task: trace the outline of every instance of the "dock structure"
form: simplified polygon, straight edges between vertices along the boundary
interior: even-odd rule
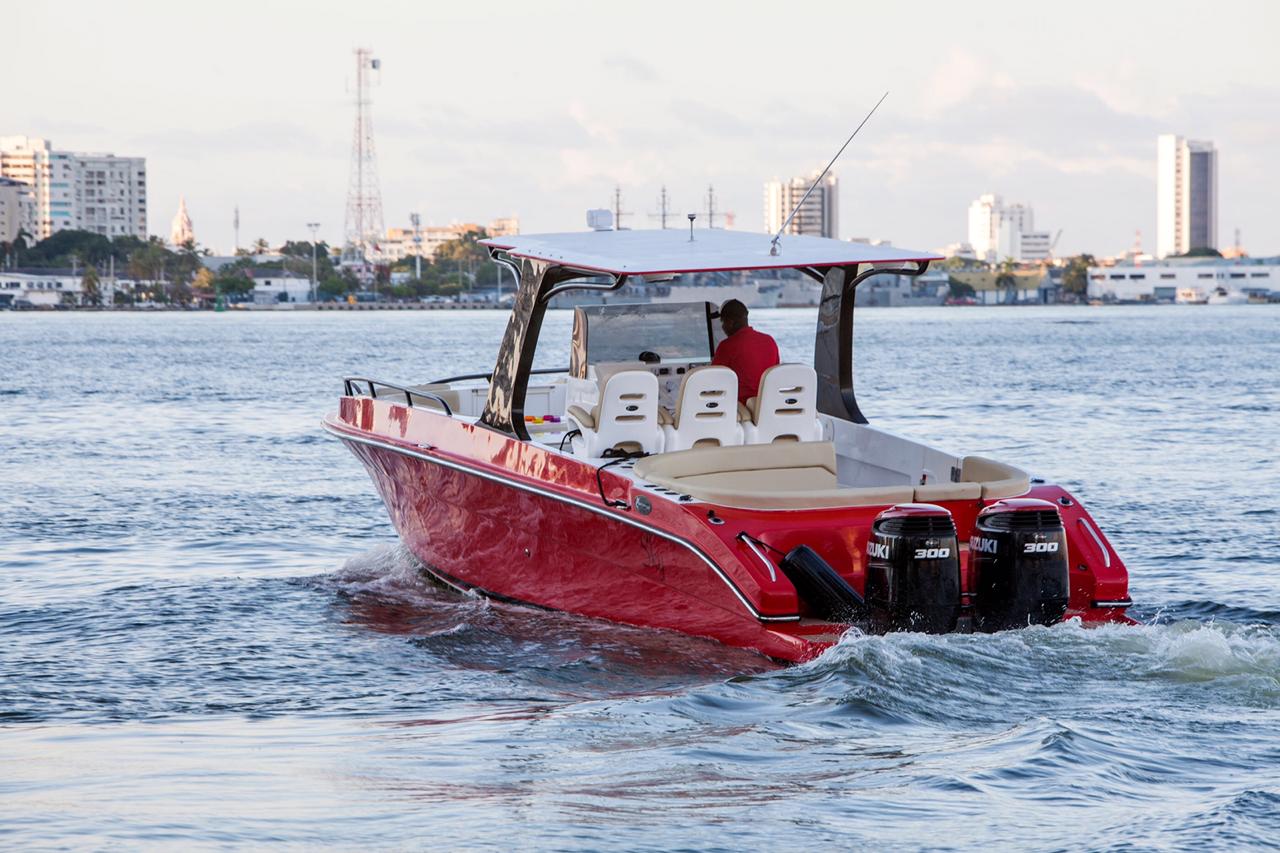
[[[425,302],[416,301],[412,302],[323,302],[314,304],[317,310],[328,311],[400,310],[474,310],[497,309],[505,307],[491,301],[455,301]]]

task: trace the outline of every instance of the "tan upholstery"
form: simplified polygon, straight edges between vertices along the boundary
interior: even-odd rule
[[[634,471],[642,479],[700,499],[728,506],[786,509],[844,506],[881,505],[912,501],[914,492],[910,486],[838,488],[835,450],[832,442],[788,442],[765,445],[749,445],[687,450],[647,457],[637,462]]]
[[[715,489],[734,489],[759,492],[770,491],[818,491],[834,489],[838,486],[835,474],[823,467],[809,466],[804,467],[710,473],[681,478],[680,482],[686,487],[703,487]]]
[[[982,483],[938,483],[914,486],[914,499],[918,502],[929,502],[974,499],[979,499],[982,495]]]
[[[961,468],[961,482],[981,484],[981,498],[986,499],[996,499],[1024,495],[1030,488],[1030,475],[1018,468],[983,457],[967,456],[962,459]]]
[[[567,414],[578,422],[579,425],[594,429],[596,424],[596,413],[598,406],[594,408],[592,412],[587,412],[583,407],[575,405],[570,405],[567,409]]]
[[[817,466],[827,468],[834,477],[836,470],[835,446],[829,442],[810,442],[781,445],[735,446],[705,450],[687,450],[648,457],[637,462],[635,472],[644,478],[650,473],[671,477],[684,477],[710,473],[776,468]]]

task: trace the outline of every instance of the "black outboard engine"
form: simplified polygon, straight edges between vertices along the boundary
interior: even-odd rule
[[[1031,624],[1050,625],[1061,620],[1068,606],[1070,586],[1066,536],[1062,520],[1054,504],[1040,499],[1021,498],[1000,500],[979,512],[969,547],[975,598],[975,628],[987,632],[1025,627]]]
[[[869,613],[869,629],[880,632],[901,630],[941,633],[952,631],[956,626],[960,605],[960,570],[956,527],[950,513],[944,508],[929,504],[898,504],[880,513],[874,522],[867,546],[867,570],[864,596]]]

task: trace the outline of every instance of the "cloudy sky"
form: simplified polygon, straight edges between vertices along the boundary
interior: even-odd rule
[[[1062,234],[1057,252],[1117,253],[1131,245],[1139,228],[1147,250],[1154,249],[1155,135],[1166,131],[1215,141],[1220,151],[1220,244],[1230,245],[1236,226],[1252,254],[1280,254],[1280,2],[893,3],[809,2],[450,3],[355,0],[348,2],[217,1],[8,3],[1,61],[0,134],[44,135],[60,147],[147,157],[151,229],[165,235],[181,194],[186,196],[200,242],[222,250],[231,245],[233,207],[241,207],[241,240],[306,238],[306,221],[322,222],[322,237],[341,240],[351,137],[354,46],[370,45],[384,65],[374,96],[374,120],[386,223],[405,226],[412,210],[434,225],[519,214],[524,231],[580,230],[587,207],[606,206],[617,183],[634,227],[654,227],[659,189],[665,183],[679,213],[703,208],[709,183],[741,229],[761,230],[763,181],[820,168],[885,89],[891,96],[839,163],[842,237],[870,236],[926,250],[965,238],[967,203],[984,191],[1033,205],[1038,227]]]

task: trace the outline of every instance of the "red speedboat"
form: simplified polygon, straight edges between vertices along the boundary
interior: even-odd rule
[[[350,376],[338,409],[323,424],[364,462],[405,545],[445,584],[500,599],[715,639],[791,662],[813,658],[853,626],[868,631],[996,631],[1077,618],[1087,623],[1128,621],[1127,569],[1088,513],[1067,491],[1004,462],[940,450],[870,425],[858,407],[853,380],[854,293],[859,283],[876,274],[921,275],[935,257],[925,253],[801,236],[773,242],[767,235],[711,230],[692,233],[653,230],[524,235],[486,241],[494,261],[512,270],[520,284],[493,371],[409,386]],[[575,290],[605,292],[697,272],[791,268],[822,283],[813,364],[781,364],[764,374],[758,396],[740,406],[734,372],[709,364],[720,333],[713,303],[600,304],[575,308],[570,365],[558,371],[532,369],[544,315],[552,298]]]

